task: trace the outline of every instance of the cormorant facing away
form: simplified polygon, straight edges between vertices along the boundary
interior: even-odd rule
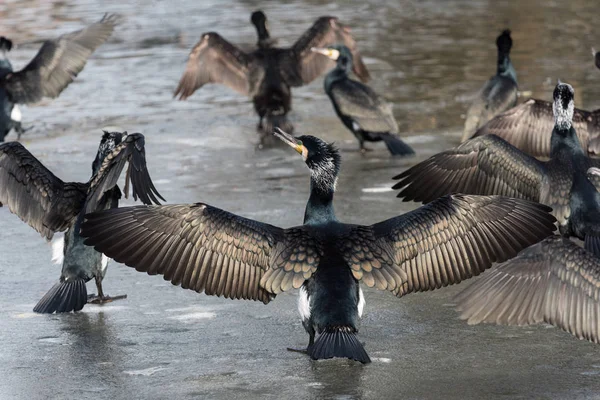
[[[555,227],[549,208],[534,202],[497,196],[446,196],[416,210],[369,226],[345,224],[337,221],[332,203],[341,161],[337,148],[313,136],[295,137],[277,129],[278,137],[301,154],[311,174],[310,195],[305,212],[303,225],[285,229],[239,216],[202,203],[177,205],[126,207],[88,214],[82,226],[82,236],[87,237],[85,243],[120,262],[152,275],[157,274],[184,288],[233,299],[252,299],[267,303],[282,291],[300,288],[298,307],[309,338],[307,353],[314,359],[345,357],[365,363],[371,361],[356,336],[358,320],[363,311],[364,299],[359,284],[390,291],[399,297],[412,292],[432,290],[467,279],[490,267],[492,263],[514,257],[517,252],[551,234]]]
[[[516,72],[510,60],[510,52],[512,45],[512,40],[510,34],[510,30],[505,30],[496,38],[496,45],[498,50],[497,67],[497,73],[487,81],[468,110],[465,125],[462,141],[464,141],[471,137],[478,129],[491,119],[497,115],[516,105],[518,93],[517,79]]]
[[[353,67],[353,57],[351,51],[345,46],[334,45],[327,48],[313,48],[312,51],[326,56],[331,59],[336,61],[336,67],[326,75],[324,82],[324,88],[331,101],[338,116],[349,130],[353,132],[359,142],[361,151],[365,152],[364,141],[369,141],[373,142],[384,141],[392,155],[405,155],[414,154],[414,150],[398,137],[398,127],[392,112],[392,106],[367,86],[349,78],[348,75]]]
[[[569,240],[558,236],[553,236],[524,250],[515,258],[493,268],[456,297],[457,309],[460,313],[460,317],[470,324],[477,324],[484,322],[506,325],[527,325],[545,322],[566,331],[579,338],[596,343],[600,343],[600,259]]]
[[[320,17],[309,30],[304,33],[291,48],[274,48],[266,24],[266,17],[260,10],[252,14],[251,21],[256,27],[258,35],[258,49],[250,53],[245,52],[227,41],[215,32],[204,33],[191,51],[185,70],[173,95],[184,101],[199,88],[208,83],[218,83],[223,84],[238,92],[251,98],[259,118],[258,129],[271,136],[274,127],[280,127],[291,131],[292,127],[287,118],[287,114],[291,108],[291,88],[308,84],[331,67],[332,62],[309,51],[313,47],[325,46],[338,42],[346,44],[352,51],[356,62],[354,71],[361,80],[366,81],[369,75],[349,29],[334,17]]]
[[[600,166],[600,159],[590,159],[582,149],[572,122],[574,106],[573,98],[574,92],[572,86],[559,82],[554,91],[554,107],[555,126],[552,132],[552,144],[550,161],[544,162],[526,154],[495,135],[486,135],[472,139],[455,148],[439,153],[407,170],[394,178],[401,180],[393,187],[402,191],[397,195],[407,201],[411,200],[429,202],[443,195],[455,192],[484,195],[502,195],[533,200],[551,206],[560,226],[561,235],[575,236],[585,241],[586,248],[600,256],[600,225],[596,221],[600,222],[600,196],[595,190],[600,187],[600,175],[588,174],[588,168]]]
[[[551,134],[554,123],[552,107],[552,102],[536,99],[531,99],[493,118],[472,136],[477,137],[489,134],[495,134],[521,150],[535,157],[550,157],[551,147]],[[573,125],[583,149],[589,154],[599,156],[600,152],[600,109],[590,111],[574,108]],[[593,52],[596,67],[600,68],[600,53]]]
[[[4,37],[0,37],[0,142],[4,141],[5,136],[14,128],[18,135],[18,140],[25,131],[21,122],[21,112],[16,104],[29,104],[39,102],[43,97],[56,98],[69,85],[84,67],[89,57],[99,46],[105,42],[112,33],[118,21],[117,15],[107,14],[99,21],[84,29],[60,36],[55,39],[45,41],[35,57],[21,71],[13,72],[12,66],[5,54],[12,49],[12,41]]]
[[[94,278],[99,293],[94,302],[112,301],[103,292],[101,283],[105,274],[108,259],[91,248],[83,245],[83,239],[78,232],[85,213],[117,207],[121,194],[117,181],[126,163],[130,163],[126,175],[125,194],[127,198],[131,181],[134,200],[138,198],[146,204],[159,203],[157,197],[163,199],[153,185],[146,167],[144,137],[141,133],[130,134],[117,132],[105,132],[92,165],[92,176],[87,183],[64,182],[47,169],[24,147],[18,142],[10,142],[0,145],[0,206],[4,205],[48,240],[52,239],[55,232],[67,230],[63,240],[53,243],[54,260],[63,265],[60,279],[34,307],[35,312],[45,313],[79,311],[88,301],[86,282]]]

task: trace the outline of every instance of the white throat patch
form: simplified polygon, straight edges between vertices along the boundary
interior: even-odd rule
[[[319,190],[323,191],[327,191],[330,186],[333,187],[334,192],[336,190],[337,182],[337,176],[335,176],[335,168],[334,159],[328,156],[324,161],[320,163],[315,165],[311,169],[311,173],[313,180]]]
[[[572,125],[572,121],[574,112],[574,101],[570,99],[567,109],[563,109],[561,100],[559,98],[553,102],[553,111],[555,123],[558,127],[562,129],[570,129]]]

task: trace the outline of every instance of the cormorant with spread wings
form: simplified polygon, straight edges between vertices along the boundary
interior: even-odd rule
[[[64,182],[53,174],[22,145],[18,142],[9,142],[0,145],[0,206],[4,205],[49,241],[55,233],[65,231],[64,239],[53,243],[55,261],[63,264],[60,280],[35,306],[34,311],[44,313],[79,311],[88,301],[86,282],[94,278],[99,293],[94,301],[101,303],[112,299],[104,295],[101,283],[105,275],[108,258],[84,244],[79,232],[84,213],[117,207],[121,194],[117,181],[125,165],[129,163],[126,175],[125,194],[127,198],[130,182],[134,199],[139,199],[146,204],[160,204],[158,198],[162,199],[152,182],[146,166],[144,136],[139,133],[130,134],[117,132],[105,132],[101,140],[96,157],[92,165],[92,176],[87,183]]]

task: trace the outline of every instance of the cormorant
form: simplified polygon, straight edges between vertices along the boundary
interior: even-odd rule
[[[290,48],[274,48],[267,28],[265,14],[258,11],[252,14],[251,22],[255,24],[258,35],[258,49],[250,53],[245,52],[227,41],[215,32],[203,33],[200,40],[191,50],[185,71],[174,93],[174,97],[185,100],[199,88],[208,83],[221,83],[252,99],[255,110],[260,118],[258,128],[268,135],[272,134],[274,126],[290,130],[292,126],[287,119],[287,114],[291,108],[291,88],[308,84],[328,69],[332,63],[311,52],[312,47],[326,46],[338,42],[346,44],[352,51],[356,61],[354,71],[361,80],[365,81],[370,77],[349,30],[336,17],[322,16]]]
[[[134,200],[139,197],[144,204],[159,203],[157,197],[163,199],[153,185],[146,167],[144,137],[141,133],[130,134],[117,132],[105,132],[92,165],[92,176],[87,183],[63,182],[50,171],[18,142],[10,142],[0,145],[0,206],[4,205],[48,240],[52,239],[55,232],[66,231],[64,240],[53,243],[54,259],[63,266],[60,279],[36,305],[33,311],[43,313],[80,311],[88,300],[86,282],[94,278],[99,293],[94,302],[104,303],[112,299],[104,295],[101,283],[105,275],[108,259],[91,248],[83,245],[83,239],[78,232],[85,213],[117,207],[121,194],[117,181],[126,163],[130,163],[126,173],[125,196],[127,197],[131,181]]]
[[[552,107],[552,102],[536,99],[531,99],[493,118],[472,136],[477,137],[489,134],[495,134],[521,150],[535,157],[550,157],[551,134],[554,123]],[[600,155],[600,109],[589,111],[575,108],[573,116],[573,124],[583,148],[587,153],[596,156]],[[596,67],[600,68],[600,53],[594,53]]]
[[[477,324],[484,322],[506,325],[527,325],[545,322],[570,333],[580,339],[584,339],[596,343],[600,342],[600,259],[569,240],[558,236],[553,236],[522,251],[517,257],[491,269],[456,297],[457,309],[460,313],[460,317],[470,324]]]
[[[552,134],[552,144],[550,161],[540,161],[516,148],[504,140],[494,135],[487,135],[471,139],[457,147],[437,154],[393,178],[401,180],[393,188],[402,190],[397,196],[409,200],[429,202],[443,195],[455,192],[484,195],[502,195],[538,201],[553,208],[553,213],[560,225],[561,235],[579,237],[586,242],[586,247],[591,251],[600,250],[600,226],[591,221],[600,221],[600,197],[595,189],[600,187],[600,175],[586,175],[589,167],[600,167],[600,159],[589,158],[582,148],[572,123],[574,104],[574,90],[570,85],[559,83],[553,92],[555,125]]]
[[[284,290],[300,289],[298,309],[309,338],[307,353],[314,359],[345,357],[365,363],[371,361],[356,336],[358,321],[365,302],[359,284],[390,291],[399,297],[412,292],[433,290],[477,275],[493,263],[513,257],[522,249],[548,236],[556,228],[549,208],[534,202],[497,196],[446,196],[416,210],[369,226],[345,224],[337,221],[332,204],[341,160],[338,149],[313,136],[295,137],[277,129],[278,137],[301,154],[311,174],[310,195],[305,212],[303,225],[285,229],[239,216],[203,203],[175,205],[127,207],[88,214],[82,226],[82,236],[87,237],[84,243],[125,264],[152,275],[159,274],[182,288],[233,299],[251,299],[267,303]]]
[[[21,120],[21,112],[16,104],[29,104],[39,102],[43,97],[56,98],[69,85],[84,67],[89,57],[99,46],[105,42],[112,33],[118,21],[118,17],[113,14],[106,14],[101,20],[81,30],[62,35],[55,39],[45,41],[35,57],[21,71],[13,72],[12,66],[5,54],[12,49],[12,41],[4,37],[0,37],[0,142],[4,141],[5,136],[14,128],[20,140],[21,134],[25,132]]]
[[[518,93],[517,79],[516,72],[510,60],[509,56],[512,45],[511,32],[507,29],[502,32],[496,39],[496,45],[498,50],[497,67],[497,73],[487,81],[468,110],[465,125],[462,141],[464,141],[471,137],[478,129],[495,116],[503,112],[516,105]]]
[[[345,46],[336,45],[325,48],[311,48],[313,52],[322,54],[336,61],[336,67],[326,75],[324,82],[324,88],[331,101],[338,116],[349,130],[353,132],[359,142],[361,151],[365,152],[364,141],[369,141],[373,142],[384,141],[392,155],[405,155],[414,154],[414,150],[397,136],[398,132],[398,127],[392,112],[392,106],[366,85],[351,79],[347,76],[353,68],[353,57],[351,51]]]

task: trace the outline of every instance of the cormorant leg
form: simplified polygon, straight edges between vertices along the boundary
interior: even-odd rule
[[[22,134],[32,129],[34,127],[32,126],[29,127],[25,129],[20,121],[14,121],[13,119],[13,125],[14,129],[17,134],[17,140],[20,140]]]
[[[308,349],[314,344],[315,332],[314,328],[313,327],[311,322],[307,323],[303,320],[303,324],[305,328],[309,335],[309,342],[307,348],[300,348],[300,349],[288,347],[287,350],[293,352],[297,352],[305,354],[308,354]]]
[[[121,295],[112,297],[104,295],[102,287],[102,278],[96,275],[95,279],[96,287],[97,285],[98,295],[90,299],[88,299],[88,303],[97,304],[101,304],[127,298],[127,295]]]

